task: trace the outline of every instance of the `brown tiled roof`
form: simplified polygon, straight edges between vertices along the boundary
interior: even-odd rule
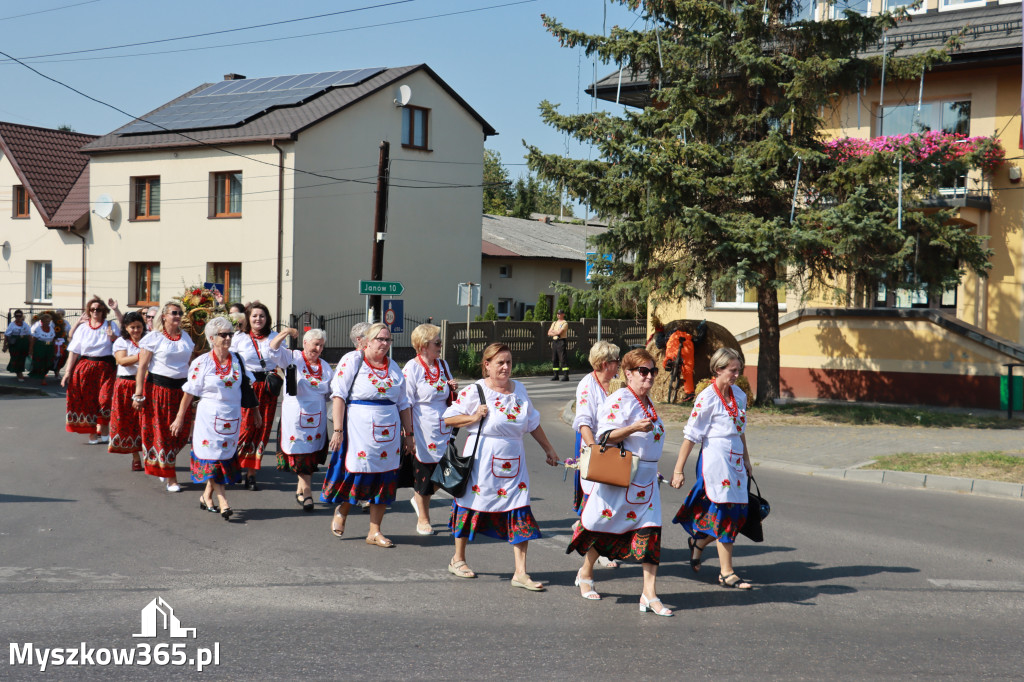
[[[503,257],[519,257],[519,254],[496,245],[486,240],[482,240],[482,255],[486,256]]]
[[[223,144],[259,141],[294,139],[300,132],[345,108],[391,85],[398,80],[420,70],[428,74],[480,123],[485,135],[497,135],[496,131],[426,64],[389,68],[363,82],[356,85],[331,89],[315,99],[300,105],[277,108],[247,123],[237,126],[185,131],[181,133],[163,132],[124,135],[120,133],[131,123],[101,137],[84,148],[85,153],[193,146],[204,144]],[[203,84],[142,117],[146,119],[155,113],[209,85]]]
[[[8,158],[44,221],[48,227],[88,166],[88,157],[78,151],[82,146],[95,140],[97,136],[4,122],[0,122],[0,148]],[[88,211],[88,181],[86,176],[84,213]]]
[[[88,226],[89,222],[90,204],[89,186],[90,168],[87,163],[59,208],[51,219],[45,223],[47,227],[66,229],[82,229]]]

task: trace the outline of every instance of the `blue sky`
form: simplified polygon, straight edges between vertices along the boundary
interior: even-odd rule
[[[566,153],[566,138],[540,122],[537,105],[545,99],[562,104],[563,112],[590,111],[594,104],[582,90],[594,79],[594,63],[576,50],[562,48],[542,27],[540,14],[553,15],[572,28],[601,33],[606,0],[537,0],[512,4],[516,0],[293,0],[289,2],[205,0],[144,1],[132,0],[37,0],[31,3],[0,2],[0,51],[27,62],[40,72],[133,114],[141,115],[199,84],[217,81],[230,72],[256,77],[379,66],[397,66],[426,62],[500,133],[487,141],[487,147],[500,152],[513,178],[524,172],[522,139],[547,151]],[[82,133],[104,134],[128,122],[127,118],[0,57],[0,78],[6,94],[0,101],[0,120],[49,127],[67,124]],[[357,10],[339,15],[217,35],[109,50],[97,49],[301,18],[344,10]],[[620,6],[608,4],[606,27],[644,23]],[[569,142],[568,154],[586,158],[589,150]],[[597,64],[599,78],[615,69],[612,65]],[[84,50],[97,51],[44,58],[40,55]],[[331,33],[288,40],[279,38],[320,32]],[[455,16],[415,19],[481,8]]]

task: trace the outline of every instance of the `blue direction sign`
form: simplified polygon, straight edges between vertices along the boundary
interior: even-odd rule
[[[387,299],[382,302],[383,312],[383,321],[389,328],[392,334],[404,333],[404,301],[400,299]]]
[[[404,291],[404,287],[401,282],[393,281],[385,281],[359,280],[359,295],[371,295],[400,296]]]
[[[600,258],[596,252],[588,252],[587,255],[585,275],[585,281],[590,284],[592,272],[595,267],[599,269],[598,274],[601,274],[601,269],[605,266],[599,261],[603,260],[609,263],[613,263],[613,258],[612,254],[603,254]]]

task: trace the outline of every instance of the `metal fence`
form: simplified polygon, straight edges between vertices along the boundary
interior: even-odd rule
[[[354,350],[350,335],[352,326],[366,319],[366,313],[362,308],[325,315],[319,315],[308,311],[292,316],[290,325],[300,331],[300,336],[305,327],[323,329],[327,338],[323,355],[330,363],[335,363],[346,353]],[[416,355],[411,343],[411,333],[414,328],[427,321],[405,315],[402,333],[393,333],[392,355],[395,360],[401,362],[412,358]]]
[[[469,324],[468,335],[466,323],[443,321],[441,334],[444,345],[444,356],[449,363],[453,362],[458,351],[468,346],[478,353],[491,343],[500,342],[509,346],[516,361],[527,362],[543,362],[551,359],[550,341],[546,334],[551,322],[525,322],[503,321],[473,322]],[[646,322],[633,320],[601,320],[601,338],[619,346],[623,352],[646,345]],[[597,318],[570,323],[567,337],[569,353],[581,352],[588,353],[590,348],[597,340]]]

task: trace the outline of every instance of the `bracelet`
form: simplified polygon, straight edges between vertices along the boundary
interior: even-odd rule
[[[343,429],[334,429],[333,432],[336,433],[342,433],[343,431]]]
[[[682,471],[674,471],[673,474],[676,475],[684,475],[686,474]]]
[[[144,395],[140,396],[136,395],[132,397],[132,401],[135,402],[144,402],[146,398],[145,397]]]

